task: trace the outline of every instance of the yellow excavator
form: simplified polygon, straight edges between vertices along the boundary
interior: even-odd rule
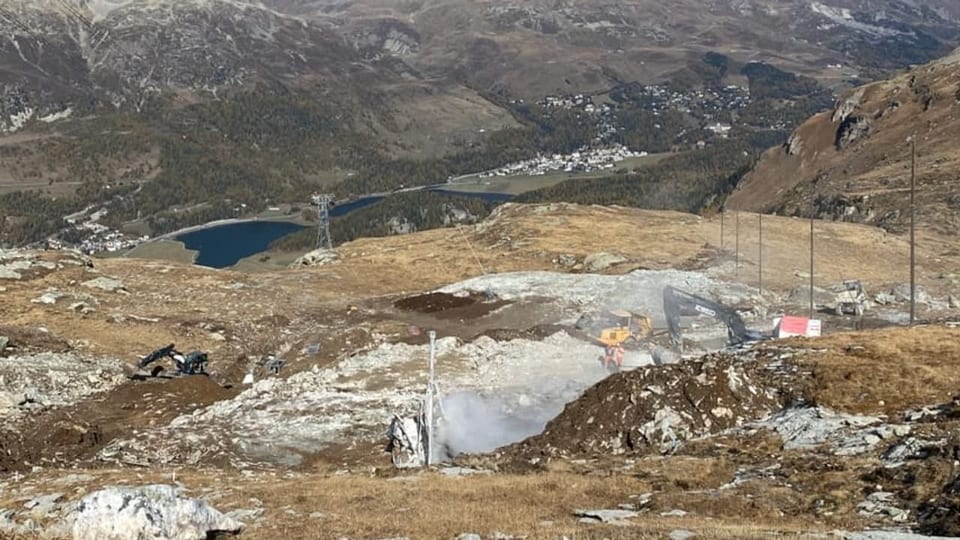
[[[652,334],[652,322],[650,317],[624,310],[614,310],[583,314],[577,322],[575,328],[586,335],[590,340],[602,346],[621,346],[625,348],[632,348],[637,346]]]

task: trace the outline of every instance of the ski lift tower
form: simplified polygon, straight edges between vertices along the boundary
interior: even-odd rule
[[[316,194],[312,196],[312,204],[318,208],[318,224],[316,245],[316,249],[323,249],[332,250],[332,240],[329,229],[329,208],[335,205],[333,195],[329,194]]]

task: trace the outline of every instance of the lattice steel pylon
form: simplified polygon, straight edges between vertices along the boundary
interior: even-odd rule
[[[330,194],[320,194],[318,195],[313,195],[312,200],[313,204],[318,207],[318,225],[317,232],[316,249],[324,248],[329,250],[332,249],[332,240],[329,229],[329,208],[333,205],[334,197]]]

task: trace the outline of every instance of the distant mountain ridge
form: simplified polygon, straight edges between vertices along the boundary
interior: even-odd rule
[[[950,0],[932,0],[919,5],[892,0],[831,0],[822,2],[757,0],[708,1],[672,0],[503,1],[425,0],[0,0],[0,70],[4,81],[0,98],[0,128],[11,130],[26,115],[42,116],[103,105],[138,109],[157,94],[186,92],[211,98],[224,89],[266,79],[291,84],[319,82],[347,90],[415,78],[455,78],[483,88],[501,88],[522,97],[608,88],[619,80],[652,82],[683,65],[684,56],[715,50],[747,60],[768,60],[799,71],[822,72],[828,64],[843,64],[853,70],[897,67],[933,59],[960,39],[960,5]]]

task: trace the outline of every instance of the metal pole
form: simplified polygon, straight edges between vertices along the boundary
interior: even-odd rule
[[[432,446],[434,422],[433,423],[434,397],[435,387],[434,383],[435,349],[436,332],[431,330],[428,334],[430,342],[429,361],[429,370],[425,417],[426,429],[426,433],[424,449],[425,453],[425,461],[427,466],[432,465]]]
[[[763,262],[763,241],[762,228],[763,224],[762,217],[762,212],[758,216],[758,292],[762,294]]]
[[[739,249],[740,245],[739,241],[740,237],[739,232],[739,226],[740,216],[739,212],[736,212],[735,229],[735,249],[736,253],[735,258],[735,273],[738,277],[739,273]]]
[[[815,311],[814,304],[814,218],[811,214],[810,223],[810,235],[809,239],[810,247],[810,277],[809,290],[810,296],[809,315],[811,319],[814,318]]]
[[[916,165],[916,148],[915,137],[911,137],[911,167],[910,190],[910,325],[912,326],[915,322],[915,303],[916,297],[915,274],[915,187]]]
[[[725,210],[721,207],[720,214],[720,248],[722,254],[724,250],[724,222]]]

